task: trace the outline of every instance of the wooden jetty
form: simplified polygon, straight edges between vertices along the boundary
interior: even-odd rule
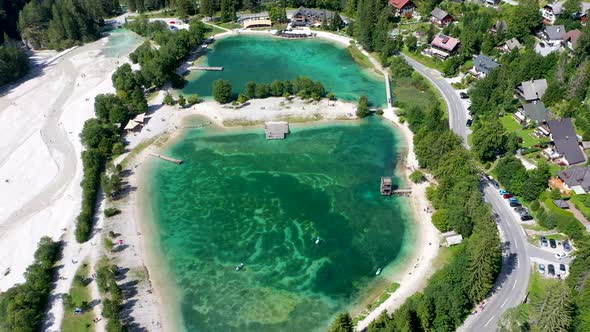
[[[163,160],[171,162],[178,164],[180,164],[184,161],[168,157],[158,154],[154,153],[150,153],[151,156],[162,159]]]
[[[392,181],[391,177],[381,177],[380,188],[381,195],[387,196],[392,195]]]
[[[412,192],[412,190],[410,189],[396,189],[398,190],[393,190],[392,194],[393,193],[395,195],[406,196],[410,196]]]
[[[199,66],[191,66],[187,68],[189,69],[187,70],[194,70],[211,71],[223,71],[224,67],[217,67]]]

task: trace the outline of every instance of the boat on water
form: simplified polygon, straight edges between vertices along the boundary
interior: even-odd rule
[[[379,267],[376,272],[376,276],[380,275],[382,271],[382,269],[383,268]]]
[[[392,178],[390,177],[381,177],[380,189],[381,195],[387,196],[392,195],[393,191],[392,190]]]
[[[234,270],[239,271],[244,267],[244,263],[240,263],[237,267],[236,265],[236,269]]]
[[[321,242],[321,238],[318,236],[315,241],[316,246],[317,245]]]

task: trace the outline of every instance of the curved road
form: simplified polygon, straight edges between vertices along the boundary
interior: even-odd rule
[[[498,216],[497,222],[502,244],[503,259],[501,271],[495,283],[490,295],[485,301],[484,311],[477,309],[478,313],[471,315],[458,330],[463,331],[476,331],[480,332],[496,330],[497,322],[504,311],[521,303],[525,297],[531,270],[528,249],[533,247],[527,241],[523,230],[519,224],[516,215],[494,187],[484,180],[481,183],[484,197]],[[447,105],[450,129],[463,139],[464,145],[468,147],[467,138],[469,131],[466,125],[468,113],[456,90],[442,76],[437,70],[427,67],[404,55],[407,62],[419,73],[430,81],[442,95]]]
[[[450,127],[457,135],[461,137],[465,146],[469,149],[467,138],[471,131],[466,126],[466,122],[468,118],[468,113],[465,106],[458,93],[445,78],[442,77],[441,73],[434,69],[427,67],[407,56],[403,55],[405,59],[414,69],[416,71],[431,82],[434,87],[440,92],[444,99],[447,106]]]

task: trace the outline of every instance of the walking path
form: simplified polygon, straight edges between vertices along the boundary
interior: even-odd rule
[[[567,205],[568,205],[570,210],[573,214],[576,219],[586,228],[587,232],[590,232],[590,223],[581,212],[577,209],[575,205],[568,200],[566,200]]]

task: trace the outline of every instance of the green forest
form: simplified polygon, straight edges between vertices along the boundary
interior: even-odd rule
[[[27,269],[25,273],[25,282],[17,285],[0,294],[0,331],[35,331],[40,330],[43,317],[52,285],[55,272],[54,266],[60,255],[61,243],[55,242],[49,237],[41,238],[34,256],[34,261]]]

